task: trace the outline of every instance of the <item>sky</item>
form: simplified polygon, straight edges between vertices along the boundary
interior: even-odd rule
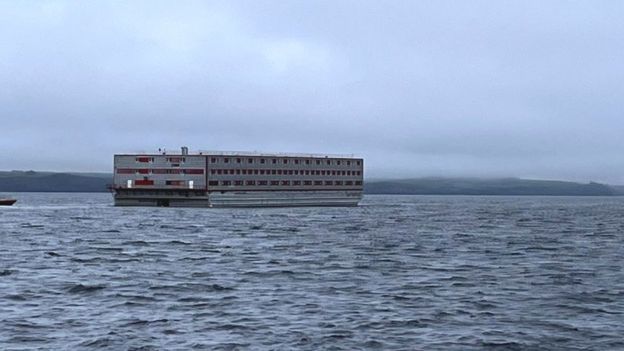
[[[193,150],[225,150],[353,154],[364,157],[366,178],[402,178],[427,176],[512,177],[624,183],[624,1],[494,1],[363,1],[100,1],[0,1],[0,170],[30,170],[112,172],[113,153],[152,152],[161,147],[173,151],[184,145]]]

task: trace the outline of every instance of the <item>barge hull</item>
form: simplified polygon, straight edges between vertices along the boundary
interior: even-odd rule
[[[357,206],[362,197],[362,193],[357,191],[250,191],[230,192],[211,192],[207,196],[185,197],[165,197],[157,195],[127,196],[115,195],[115,206],[137,206],[168,207],[269,207],[340,206]]]

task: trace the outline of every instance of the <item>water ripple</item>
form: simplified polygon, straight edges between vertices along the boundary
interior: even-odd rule
[[[115,208],[108,196],[100,194],[16,194],[21,200],[16,206],[0,210],[0,345],[6,349],[155,350],[415,350],[624,350],[624,221],[624,198],[373,196],[356,208],[211,209]]]

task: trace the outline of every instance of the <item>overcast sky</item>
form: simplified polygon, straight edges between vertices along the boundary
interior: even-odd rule
[[[365,158],[367,177],[454,176],[519,177],[624,183],[624,1],[439,1],[232,1],[132,1],[0,1],[0,170],[112,171],[112,153],[174,149],[186,144],[192,150],[235,150],[356,154]]]

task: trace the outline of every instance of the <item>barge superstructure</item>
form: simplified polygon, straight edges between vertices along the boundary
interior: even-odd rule
[[[313,206],[357,206],[363,195],[363,159],[350,156],[339,156],[304,154],[271,154],[240,152],[199,152],[190,154],[187,147],[182,147],[181,152],[173,154],[167,152],[134,154],[114,154],[114,183],[112,187],[115,206],[209,207]]]

